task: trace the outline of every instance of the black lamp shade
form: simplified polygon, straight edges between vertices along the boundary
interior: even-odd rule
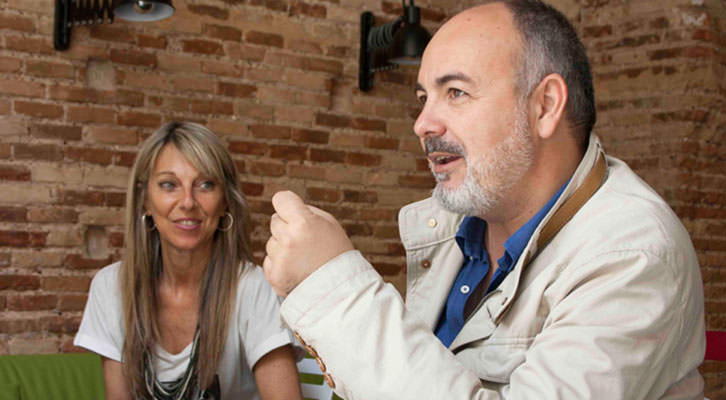
[[[391,54],[390,62],[402,65],[418,65],[424,50],[431,38],[431,36],[426,29],[419,24],[405,24],[402,28],[397,31],[393,38]]]
[[[154,21],[166,18],[172,15],[174,10],[171,0],[116,0],[114,3],[114,13],[116,17],[126,20],[132,21],[143,22]]]

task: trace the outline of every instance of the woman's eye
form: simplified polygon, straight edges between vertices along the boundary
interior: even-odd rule
[[[204,181],[199,184],[199,185],[201,189],[206,190],[211,190],[215,187],[215,183],[212,181]]]
[[[173,182],[167,181],[162,181],[158,183],[158,186],[163,190],[168,190],[166,191],[172,190],[175,188],[175,184]]]

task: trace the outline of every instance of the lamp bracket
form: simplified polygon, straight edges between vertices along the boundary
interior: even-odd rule
[[[375,18],[372,12],[366,11],[361,14],[360,58],[359,59],[359,89],[362,91],[368,91],[372,89],[373,85],[373,76],[375,72],[396,69],[398,65],[387,61],[390,57],[390,47],[394,33],[399,29],[402,22],[402,17],[381,26],[373,27]]]
[[[56,50],[67,50],[70,44],[71,26],[100,24],[105,22],[112,23],[114,18],[113,7],[113,0],[55,0],[54,35],[54,46]]]

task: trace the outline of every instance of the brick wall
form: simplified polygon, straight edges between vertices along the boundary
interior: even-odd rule
[[[397,236],[396,213],[403,204],[425,197],[433,183],[410,127],[417,109],[412,94],[415,68],[377,74],[373,92],[361,93],[357,88],[359,13],[371,9],[379,21],[392,19],[401,12],[399,1],[347,0],[177,0],[174,17],[155,23],[130,23],[118,20],[114,24],[74,28],[70,51],[52,50],[53,0],[0,0],[0,354],[72,351],[71,339],[78,325],[90,279],[98,268],[120,258],[125,181],[138,144],[166,120],[185,119],[202,122],[226,139],[242,173],[242,184],[253,211],[255,256],[260,258],[267,235],[271,194],[288,187],[339,218],[357,246],[400,291],[404,288],[403,251]],[[671,204],[692,234],[700,258],[705,284],[708,329],[726,330],[726,160],[724,108],[725,77],[725,6],[721,0],[553,0],[577,25],[592,60],[599,111],[597,130],[609,152],[624,159]],[[422,0],[424,23],[432,32],[445,18],[475,1]],[[726,398],[726,363],[707,362],[703,366],[710,398]]]

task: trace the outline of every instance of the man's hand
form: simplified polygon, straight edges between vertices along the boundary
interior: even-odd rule
[[[281,191],[272,196],[272,203],[276,213],[272,215],[270,226],[271,236],[266,245],[266,256],[263,262],[265,276],[279,296],[286,296],[301,282],[326,262],[342,253],[354,249],[352,244],[342,227],[332,215],[319,209],[305,204],[297,195],[290,191]]]

